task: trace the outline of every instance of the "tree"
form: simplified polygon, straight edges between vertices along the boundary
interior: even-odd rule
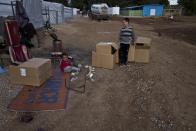
[[[43,0],[46,1],[53,2],[60,3],[66,6],[68,5],[68,1],[66,0]]]
[[[72,0],[71,2],[71,6],[79,9],[83,9],[83,7],[85,4],[85,0]]]
[[[150,4],[162,4],[166,6],[170,5],[169,4],[168,0],[135,0],[135,2],[137,5]]]
[[[110,6],[116,6],[125,7],[127,5],[131,5],[132,1],[131,3],[132,0],[72,0],[72,6],[77,8],[82,9],[85,7],[89,9],[92,4],[99,3],[106,3]]]
[[[78,8],[83,9],[84,7],[88,7],[89,9],[90,5],[91,5],[95,3],[106,3],[110,6],[117,6],[124,7],[136,5],[151,4],[165,4],[163,5],[168,6],[169,3],[168,0],[72,0],[72,6]]]
[[[196,0],[178,0],[178,3],[182,6],[183,6],[185,10],[185,14],[190,15],[196,15]]]

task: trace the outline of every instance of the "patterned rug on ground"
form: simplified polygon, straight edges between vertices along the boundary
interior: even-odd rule
[[[67,74],[63,74],[58,70],[56,70],[51,78],[45,82],[42,86],[39,87],[25,86],[23,88],[16,97],[16,98],[12,100],[10,104],[8,105],[8,109],[14,111],[44,111],[65,109],[67,101],[68,93],[68,89],[66,88],[67,84],[66,84],[68,77],[68,75]]]

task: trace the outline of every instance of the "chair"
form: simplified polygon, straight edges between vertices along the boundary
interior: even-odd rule
[[[31,58],[26,47],[27,46],[21,45],[18,45],[14,46],[10,46],[9,48],[9,52],[11,60],[13,63],[22,62],[24,62]]]
[[[19,45],[20,45],[20,40],[21,36],[20,35],[18,26],[16,21],[14,20],[9,20],[5,21],[5,41],[8,46]]]
[[[21,37],[17,23],[15,20],[9,20],[5,21],[5,39],[6,43],[9,47],[9,52],[11,59],[11,60],[13,63],[17,63],[24,62],[31,58],[31,57],[27,48],[25,45],[21,45],[20,41]]]

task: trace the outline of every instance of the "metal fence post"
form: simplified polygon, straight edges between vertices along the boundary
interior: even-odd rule
[[[64,23],[65,21],[65,15],[64,6],[62,6],[61,14],[62,16],[62,21],[60,21]]]
[[[58,11],[56,11],[56,24],[58,24]]]
[[[72,13],[71,17],[75,16],[74,15],[73,12],[74,14],[74,8],[71,8],[71,15]]]
[[[47,17],[49,18],[47,18],[50,24],[51,22],[51,20],[49,6],[46,10],[48,16]]]
[[[15,16],[16,18],[16,15],[14,11],[14,7],[12,6],[14,6],[13,1],[11,1],[11,5],[14,18]]]

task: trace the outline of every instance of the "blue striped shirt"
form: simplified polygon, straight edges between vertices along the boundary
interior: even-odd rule
[[[125,27],[120,30],[119,39],[120,43],[127,44],[132,44],[134,41],[134,32],[132,27],[127,27],[125,28]]]

